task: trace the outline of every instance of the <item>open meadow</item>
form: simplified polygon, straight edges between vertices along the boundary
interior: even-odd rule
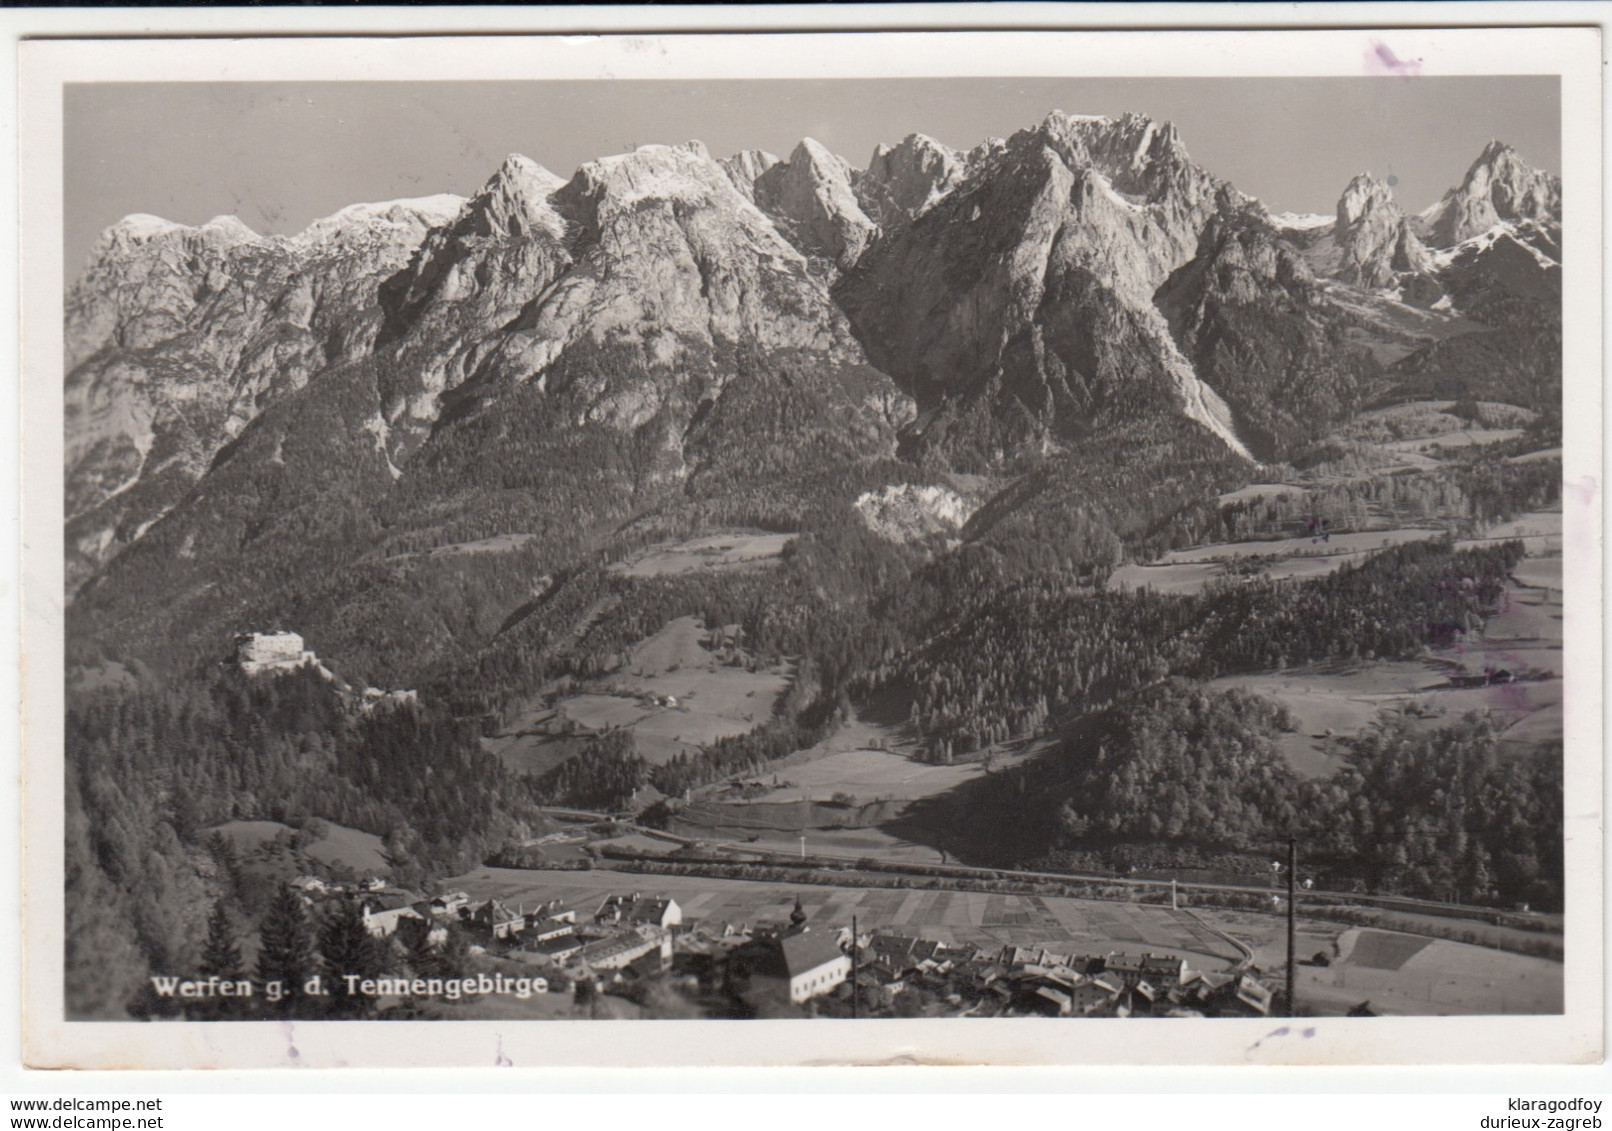
[[[511,726],[482,743],[512,768],[529,773],[547,772],[582,750],[588,736],[620,729],[632,733],[638,754],[651,764],[661,764],[681,753],[691,754],[720,738],[745,734],[773,715],[780,696],[788,689],[793,675],[786,664],[754,672],[742,664],[742,653],[720,657],[711,650],[714,635],[694,617],[680,617],[631,648],[621,668],[608,677],[590,681],[547,706],[527,711]]]
[[[696,571],[756,567],[775,563],[795,534],[724,533],[704,536],[677,543],[664,544],[651,547],[609,567],[611,571],[637,578],[661,577]]]

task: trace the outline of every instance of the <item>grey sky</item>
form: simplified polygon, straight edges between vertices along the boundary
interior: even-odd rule
[[[717,157],[756,147],[786,156],[801,137],[813,136],[860,168],[876,144],[921,131],[959,149],[1035,124],[1051,110],[1114,115],[1131,109],[1175,124],[1196,161],[1279,211],[1330,212],[1348,179],[1362,170],[1393,178],[1400,203],[1412,212],[1427,207],[1458,181],[1491,137],[1510,141],[1534,166],[1560,170],[1560,85],[1556,76],[1395,78],[1109,79],[1105,78],[702,81],[76,84],[65,93],[65,249],[68,274],[78,271],[100,231],[128,213],[145,212],[193,225],[231,212],[262,233],[292,233],[350,203],[477,189],[510,151],[523,153],[565,177],[585,161],[644,143],[702,140]]]

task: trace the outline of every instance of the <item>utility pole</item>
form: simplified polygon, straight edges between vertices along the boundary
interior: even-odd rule
[[[1287,955],[1286,966],[1287,988],[1287,1017],[1296,1017],[1296,883],[1297,864],[1296,838],[1291,836],[1288,841],[1287,884]]]
[[[857,1019],[859,1015],[859,987],[857,978],[858,972],[858,940],[857,917],[853,914],[852,927],[851,954],[852,1018]]]

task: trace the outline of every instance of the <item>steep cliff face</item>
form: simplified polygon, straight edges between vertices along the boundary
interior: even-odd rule
[[[1152,307],[1152,294],[1170,271],[1192,256],[1203,222],[1234,193],[1191,163],[1173,129],[1139,117],[1079,119],[1056,113],[977,164],[962,182],[868,252],[835,290],[874,363],[914,391],[926,419],[917,436],[968,451],[969,462],[985,462],[1080,435],[1113,415],[1162,407],[1185,412],[1220,434],[1226,422],[1211,391],[1200,390]],[[984,417],[955,405],[989,406]]]
[[[961,153],[915,133],[857,170],[808,139],[783,160],[756,150],[717,163],[699,143],[650,147],[584,164],[569,180],[513,155],[471,197],[353,206],[291,238],[260,238],[229,218],[193,229],[136,216],[111,229],[67,301],[68,534],[75,623],[112,646],[181,639],[196,649],[260,611],[293,608],[334,627],[318,649],[334,654],[384,620],[429,654],[465,637],[478,612],[440,608],[411,572],[432,549],[518,534],[525,566],[487,566],[491,583],[524,595],[530,570],[584,569],[631,529],[684,530],[734,520],[781,530],[916,479],[914,472],[1028,473],[968,526],[1021,541],[1077,530],[1081,539],[1139,535],[1212,484],[1237,483],[1250,457],[1278,458],[1356,405],[1367,386],[1492,388],[1523,372],[1547,401],[1560,384],[1558,191],[1492,152],[1437,215],[1508,216],[1451,247],[1428,249],[1379,181],[1357,177],[1332,218],[1279,218],[1193,163],[1173,128],[1136,115],[1105,118],[1053,114],[1036,127]],[[1098,516],[1080,498],[1096,476],[1116,503]]]
[[[741,195],[754,202],[754,184],[758,177],[779,163],[780,159],[775,155],[762,150],[745,150],[721,161],[720,165]]]
[[[429,229],[459,208],[461,198],[446,196],[346,208],[294,237],[259,237],[234,217],[220,217],[196,229],[146,216],[131,217],[108,229],[68,296],[65,342],[69,369],[65,387],[69,576],[80,579],[165,513],[206,470],[217,451],[265,409],[328,367],[366,354],[381,327],[376,297],[381,281],[404,265]]]
[[[478,410],[497,400],[500,390],[531,383],[556,396],[577,423],[602,423],[628,432],[645,424],[676,399],[683,417],[733,374],[719,359],[739,348],[817,353],[837,364],[856,365],[863,359],[849,329],[802,255],[697,142],[682,147],[645,146],[632,153],[588,163],[565,184],[526,159],[508,161],[451,227],[432,236],[409,271],[387,287],[388,325],[398,330],[384,342],[383,414],[400,458],[444,418]],[[834,202],[835,194],[810,195],[821,153],[804,145],[793,166],[773,164],[761,181],[801,208],[802,229],[831,239],[834,215],[807,207],[807,200]]]
[[[1257,207],[1210,219],[1195,258],[1172,274],[1155,296],[1175,338],[1201,378],[1223,395],[1235,413],[1237,431],[1262,459],[1280,458],[1357,409],[1379,369],[1367,352],[1349,339],[1349,313],[1334,304],[1302,256]]]
[[[1561,208],[1561,178],[1531,167],[1507,143],[1492,140],[1468,170],[1461,184],[1417,218],[1428,243],[1435,247],[1448,248],[1479,235],[1498,224],[1531,221],[1542,224],[1559,223]]]
[[[866,169],[855,178],[855,191],[865,213],[887,230],[909,221],[963,181],[968,169],[969,158],[922,134],[911,134],[894,147],[877,146]]]
[[[878,232],[878,226],[865,214],[852,187],[853,171],[848,164],[811,138],[801,141],[787,162],[775,163],[753,181],[755,202],[803,254],[828,260],[841,270],[852,265]]]
[[[1404,286],[1430,304],[1442,293],[1430,280],[1434,267],[1431,255],[1416,234],[1416,225],[1403,213],[1387,184],[1367,172],[1353,178],[1342,194],[1332,217],[1276,216],[1270,220],[1290,245],[1300,250],[1316,275],[1363,288],[1385,290]]]
[[[1394,200],[1389,186],[1368,173],[1351,180],[1339,202],[1333,241],[1341,257],[1334,275],[1343,281],[1369,287],[1390,287],[1404,274],[1426,274],[1432,269],[1431,257],[1413,232],[1407,219]]]

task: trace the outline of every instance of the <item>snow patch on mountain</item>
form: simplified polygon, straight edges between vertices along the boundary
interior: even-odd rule
[[[1336,221],[1336,214],[1302,214],[1287,212],[1271,214],[1271,221],[1278,229],[1295,230],[1312,230],[1332,224]]]
[[[311,250],[326,248],[350,239],[355,233],[378,228],[437,227],[452,221],[466,203],[466,199],[460,195],[444,193],[424,197],[377,202],[357,203],[343,208],[331,215],[315,220],[299,233],[288,240],[290,244]]]
[[[1531,255],[1542,268],[1559,268],[1561,264],[1525,240],[1517,238],[1517,233],[1511,224],[1500,222],[1480,233],[1452,247],[1431,252],[1431,257],[1436,270],[1443,270],[1464,256],[1475,255],[1490,249],[1501,239],[1509,239]]]

